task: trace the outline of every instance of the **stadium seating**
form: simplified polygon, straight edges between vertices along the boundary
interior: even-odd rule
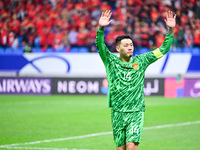
[[[193,48],[185,47],[183,49],[184,54],[185,53],[191,53],[191,49]]]
[[[72,47],[70,50],[70,52],[74,53],[79,52],[79,48],[77,47]]]
[[[5,53],[13,53],[14,49],[13,51],[13,48],[7,47],[5,51]]]
[[[192,48],[192,54],[200,54],[200,48],[194,47],[196,48]]]
[[[186,47],[182,48],[179,47],[175,48],[171,48],[169,52],[167,53],[185,53],[200,54],[200,48],[190,48]],[[51,48],[50,47],[43,51],[42,52],[41,48],[32,47],[31,50],[31,52],[35,53],[46,52],[50,53],[53,52],[51,53],[62,52],[66,52],[66,48],[65,48],[54,50]],[[22,54],[24,50],[24,48],[19,48],[15,49],[8,47],[6,48],[0,47],[0,52],[1,54],[4,53]],[[73,47],[68,51],[71,53],[88,53],[90,51],[88,47]],[[134,54],[140,55],[141,54],[146,53],[151,51],[151,49],[147,48],[136,48],[138,49],[134,49]],[[94,52],[98,52],[97,50]]]
[[[0,48],[0,53],[5,53],[5,49],[1,47]]]
[[[175,50],[175,52],[180,53],[183,51],[183,48],[177,47]]]
[[[100,0],[92,1],[94,0],[80,1],[69,1],[61,2],[56,0],[54,4],[51,0],[47,0],[48,6],[44,5],[44,1],[33,0],[28,3],[25,1],[2,1],[2,18],[0,24],[1,30],[6,30],[1,33],[0,37],[7,36],[7,46],[6,50],[3,50],[0,43],[0,53],[19,53],[23,52],[24,46],[29,45],[32,49],[33,52],[61,52],[84,53],[90,52],[89,45],[95,45],[95,33],[98,26],[98,18],[100,17],[101,11],[108,9],[112,9],[113,14],[112,18],[114,22],[105,29],[105,43],[114,48],[114,39],[119,33],[130,34],[133,38],[134,43],[138,43],[134,47],[141,47],[143,40],[148,40],[145,46],[150,47],[158,47],[159,43],[155,39],[158,32],[165,34],[167,29],[161,25],[163,22],[163,13],[170,7],[177,14],[176,9],[178,12],[177,4],[186,6],[179,11],[183,12],[183,16],[177,15],[177,26],[173,42],[175,47],[171,52],[200,54],[200,50],[197,48],[192,49],[192,44],[196,45],[200,45],[199,41],[200,35],[193,35],[198,32],[187,32],[189,31],[200,30],[198,19],[194,19],[194,25],[191,25],[190,18],[190,13],[193,13],[194,18],[199,18],[197,13],[199,8],[197,3],[194,1],[190,1],[190,5],[185,5],[188,0],[169,1],[165,3],[158,1],[155,3],[145,0],[139,2],[135,1],[128,1],[124,3],[122,2],[118,3],[118,0],[109,1],[105,5],[104,0]],[[19,47],[15,50],[11,48],[11,43],[8,42],[13,39],[18,38]],[[23,10],[26,17],[20,18],[19,10],[18,4],[22,4]],[[54,44],[59,44],[68,45],[63,49],[53,50]],[[147,48],[143,47],[138,49],[137,54],[145,53],[151,50]],[[152,10],[156,4],[156,11],[161,13],[157,14],[157,19],[153,17]],[[41,49],[41,45],[47,45],[52,47],[45,50]],[[17,16],[17,23],[13,24],[13,19],[12,17]],[[140,9],[143,11],[129,11],[135,8],[135,7]],[[59,8],[58,11],[52,11],[51,7]],[[36,9],[34,13],[30,8],[30,6]],[[146,37],[141,39],[143,32],[145,33]],[[126,15],[121,12],[125,12],[128,17],[118,17]],[[184,10],[189,10],[193,12],[188,13]],[[61,16],[56,19],[52,16]],[[111,41],[106,41],[108,36]],[[187,44],[188,47],[180,48]],[[135,38],[136,31],[143,31],[137,33]],[[72,14],[69,16],[64,16],[67,14]],[[144,25],[147,30],[143,30]],[[96,5],[101,6],[97,9]],[[10,5],[14,8],[9,9]],[[66,47],[72,47],[71,50]],[[78,47],[81,45],[85,45],[82,47]],[[123,11],[120,8],[126,9]],[[81,36],[82,30],[84,32]],[[68,35],[72,32],[71,36]],[[63,19],[67,17],[67,20]],[[12,34],[16,32],[16,35]],[[197,43],[193,42],[197,40]]]

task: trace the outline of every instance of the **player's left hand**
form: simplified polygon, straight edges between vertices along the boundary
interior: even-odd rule
[[[168,11],[167,13],[166,11],[166,19],[164,19],[165,22],[168,27],[173,29],[174,27],[175,29],[176,23],[176,13],[174,16],[172,11]]]

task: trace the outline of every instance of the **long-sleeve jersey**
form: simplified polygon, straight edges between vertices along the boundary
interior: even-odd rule
[[[107,107],[112,107],[113,110],[121,112],[145,111],[145,105],[143,88],[145,73],[145,71],[150,64],[154,62],[160,58],[166,53],[168,52],[172,43],[173,39],[173,35],[167,33],[167,34],[163,43],[162,46],[151,52],[146,53],[132,57],[130,61],[128,62],[123,62],[114,54],[112,54],[106,46],[104,42],[104,31],[97,29],[96,42],[97,49],[106,69],[108,84],[109,85],[108,100]]]

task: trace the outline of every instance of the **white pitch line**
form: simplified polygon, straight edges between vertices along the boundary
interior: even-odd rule
[[[5,147],[3,148],[10,149],[16,149],[31,150],[102,150],[100,149],[84,149],[70,148],[71,149],[67,148],[52,148],[38,147]]]
[[[183,126],[195,124],[200,124],[200,119],[199,121],[187,122],[174,124],[170,124],[155,126],[149,127],[145,127],[142,129],[147,130],[155,129],[166,128],[170,127]]]
[[[112,132],[104,132],[100,133],[96,133],[87,135],[78,136],[63,138],[56,139],[46,140],[38,141],[30,142],[20,143],[12,144],[4,145],[0,145],[0,149],[2,147],[10,147],[14,146],[27,145],[37,144],[44,143],[55,142],[59,141],[63,141],[75,139],[80,139],[84,138],[97,136],[104,135],[112,134]]]
[[[30,142],[20,143],[10,144],[4,145],[0,145],[0,148],[12,147],[16,146],[25,145],[30,145],[44,143],[55,142],[59,141],[63,141],[75,139],[80,139],[90,137],[92,137],[104,135],[112,134],[112,132],[101,132],[103,133],[98,133],[90,134],[86,135],[78,136],[63,138],[55,139],[45,140]],[[160,126],[145,127],[142,129],[146,130],[157,129],[166,128],[180,126],[184,126],[196,124],[200,124],[200,120],[197,121],[189,122],[187,122],[174,124],[158,125]]]

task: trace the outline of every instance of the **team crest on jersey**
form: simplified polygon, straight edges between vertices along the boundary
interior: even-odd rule
[[[136,62],[134,63],[133,64],[133,68],[136,70],[138,70],[138,66]]]

